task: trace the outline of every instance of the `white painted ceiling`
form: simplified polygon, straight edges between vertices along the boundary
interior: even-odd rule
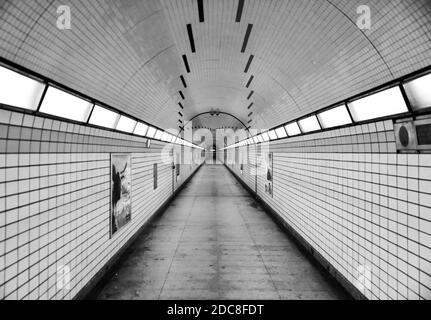
[[[314,111],[422,68],[431,65],[431,0],[366,0],[371,10],[371,29],[363,31],[357,27],[357,8],[364,1],[354,0],[245,0],[240,23],[235,22],[239,0],[204,0],[204,22],[199,22],[197,0],[71,0],[67,1],[47,0],[0,0],[0,56],[35,71],[141,119],[164,128],[178,128],[179,111],[184,113],[184,122],[200,113],[216,109],[232,114],[246,124],[252,119],[252,127],[269,128]],[[234,117],[197,117],[192,126],[216,128],[238,126]],[[56,27],[57,7],[64,4],[70,5],[72,17],[72,30],[60,30]],[[192,54],[186,24],[191,24],[194,36],[196,52]],[[248,44],[243,54],[241,49],[248,24],[253,24]],[[187,74],[182,58],[186,54],[191,72]],[[247,73],[243,71],[251,54],[254,58]],[[188,87],[184,89],[179,76],[184,75]],[[252,74],[254,79],[249,88],[244,87]],[[179,89],[185,94],[185,101],[179,96]],[[247,98],[252,89],[255,93],[248,101]],[[183,104],[184,110],[179,109],[178,102]]]

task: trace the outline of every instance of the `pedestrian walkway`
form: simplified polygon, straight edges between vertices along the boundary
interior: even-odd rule
[[[316,267],[297,247],[226,169],[220,165],[205,165],[196,175],[160,218],[156,221],[139,237],[127,259],[123,261],[116,274],[99,293],[98,299],[343,299],[347,298],[343,290]]]

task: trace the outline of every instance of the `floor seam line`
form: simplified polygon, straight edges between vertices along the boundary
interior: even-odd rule
[[[186,220],[180,237],[172,259],[167,272],[166,277],[162,286],[159,293],[158,300],[160,300],[165,286],[168,278],[174,261],[179,248],[181,244],[181,241],[182,239],[190,218],[193,211],[194,205],[195,207],[196,198],[194,198],[191,208]]]
[[[252,242],[257,251],[258,251],[259,257],[265,268],[277,295],[280,301],[282,298],[269,270],[263,258],[262,254],[255,241],[250,231],[249,225],[248,224],[244,218],[240,207],[238,206],[237,206],[240,216],[243,221]]]

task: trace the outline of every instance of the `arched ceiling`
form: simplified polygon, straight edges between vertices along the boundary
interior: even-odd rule
[[[72,30],[60,30],[56,27],[57,7],[66,3],[55,0],[0,0],[0,56],[44,75],[145,121],[164,128],[178,128],[180,110],[183,122],[200,113],[215,109],[230,113],[257,128],[268,128],[278,125],[422,68],[431,65],[431,0],[368,0],[367,5],[371,8],[372,29],[363,31],[356,26],[358,6],[364,3],[360,0],[245,0],[240,22],[236,22],[239,0],[203,0],[204,21],[200,22],[197,0],[68,0],[72,16]],[[193,54],[186,25],[191,24],[195,46]],[[249,23],[253,25],[244,52],[241,51]],[[220,126],[209,123],[215,119],[200,119],[199,126]],[[187,74],[182,55],[187,57],[190,69]],[[250,55],[255,56],[245,73]],[[184,76],[187,88],[183,87],[180,75]],[[253,74],[254,78],[249,88],[245,87]],[[178,94],[181,89],[185,99]]]
[[[231,115],[225,114],[221,114],[213,113],[215,114],[205,113],[198,116],[191,121],[191,126],[195,129],[199,129],[218,130],[231,129],[235,131],[244,128],[243,123]]]

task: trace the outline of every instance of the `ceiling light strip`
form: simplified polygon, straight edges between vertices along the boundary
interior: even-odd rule
[[[429,84],[431,84],[431,67],[427,67],[391,82],[333,105],[291,122],[286,125],[278,126],[270,130],[276,130],[279,140],[296,136],[320,132],[380,121],[400,118],[406,116],[427,114],[431,113],[431,96],[429,89]],[[311,127],[304,126],[304,121],[312,119]],[[284,136],[282,128],[286,130],[288,136]],[[411,88],[412,84],[417,84],[415,88]],[[302,129],[297,123],[302,123]],[[253,103],[247,108],[250,109]]]
[[[244,0],[239,0],[238,3],[236,18],[236,20],[234,20],[238,23],[241,22],[242,15],[244,6]]]
[[[181,74],[180,79],[185,89],[186,87],[187,89],[187,84],[183,75],[182,76]]]
[[[204,9],[203,0],[197,0],[198,7],[199,21],[201,23],[205,22],[204,21]]]
[[[192,26],[191,24],[187,24],[187,30],[190,44],[191,50],[191,52],[194,53],[196,52],[194,38],[193,33]]]
[[[254,75],[251,75],[249,80],[246,85],[246,88],[249,88],[254,78]]]
[[[254,55],[250,55],[249,59],[247,63],[246,67],[244,71],[244,73],[248,73],[249,69],[254,58]]]
[[[188,72],[186,73],[190,73],[190,69],[187,57],[185,54],[182,56],[186,71]]]
[[[241,51],[241,53],[244,53],[246,50],[250,36],[253,26],[253,24],[248,24],[248,25],[244,39]]]

